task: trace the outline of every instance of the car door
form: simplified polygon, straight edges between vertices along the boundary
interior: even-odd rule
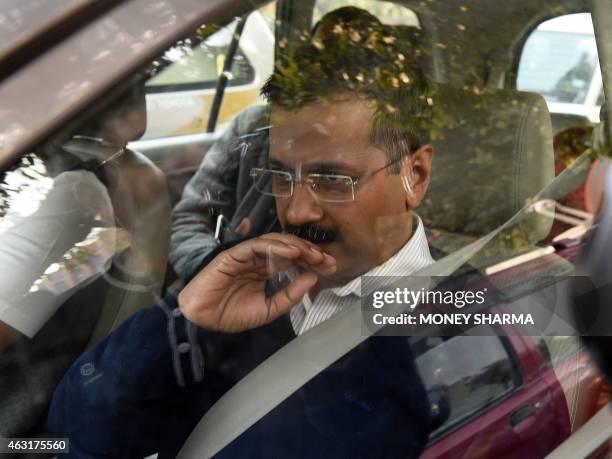
[[[550,378],[541,379],[538,357],[520,336],[498,337],[491,327],[489,336],[458,336],[445,339],[437,338],[426,338],[433,346],[426,350],[416,358],[418,368],[428,389],[442,390],[449,409],[448,418],[431,435],[430,445],[424,454],[424,458],[477,457],[539,457],[548,453],[569,434],[569,419],[562,405],[555,405],[555,397],[562,393],[559,383]]]

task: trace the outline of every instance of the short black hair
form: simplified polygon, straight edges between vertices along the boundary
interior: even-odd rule
[[[390,161],[397,161],[419,148],[431,114],[432,90],[423,72],[421,62],[421,49],[414,40],[402,39],[396,27],[383,25],[377,18],[366,11],[355,7],[342,7],[327,14],[314,26],[310,39],[288,48],[269,79],[260,92],[274,106],[290,110],[299,108],[317,101],[332,101],[345,94],[355,94],[375,103],[369,143],[381,148],[388,154]],[[395,164],[391,171],[398,173],[400,165]]]

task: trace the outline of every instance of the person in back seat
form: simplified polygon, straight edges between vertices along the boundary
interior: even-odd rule
[[[247,136],[259,128],[263,128],[269,124],[269,108],[265,106],[255,106],[247,109],[236,117],[222,135],[207,152],[199,169],[185,187],[181,199],[173,210],[169,259],[175,271],[180,277],[185,278],[199,266],[206,255],[216,247],[218,243],[215,239],[216,219],[221,213],[228,221],[223,227],[226,232],[231,228],[238,237],[260,233],[274,224],[275,215],[264,215],[263,206],[273,209],[273,200],[261,197],[252,186],[252,180],[249,176],[249,163],[261,163],[265,158],[265,139],[261,142],[257,142],[262,136]],[[257,202],[260,204],[254,209]]]
[[[360,275],[409,275],[433,263],[421,220],[414,212],[426,194],[431,174],[433,147],[419,138],[419,125],[430,113],[428,85],[419,68],[409,63],[411,52],[372,15],[350,6],[327,14],[319,26],[327,33],[289,51],[287,65],[278,67],[262,91],[272,106],[267,163],[249,169],[258,193],[272,197],[283,233],[271,233],[220,247],[207,256],[182,290],[174,288],[153,307],[136,315],[75,363],[56,391],[49,418],[50,434],[70,438],[72,456],[137,457],[159,452],[161,457],[174,457],[199,419],[223,394],[275,351],[343,310],[360,304]],[[430,429],[430,410],[426,391],[416,369],[411,349],[405,338],[372,336],[312,379],[220,453],[219,457],[418,457],[426,446]]]

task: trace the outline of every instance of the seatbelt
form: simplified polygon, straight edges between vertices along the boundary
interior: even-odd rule
[[[211,458],[319,373],[379,330],[371,326],[367,332],[361,328],[361,309],[358,304],[344,310],[294,339],[263,362],[240,381],[210,408],[192,432],[176,458],[183,459]],[[413,276],[449,276],[464,264],[502,231],[515,223],[532,207],[532,203],[528,203],[505,223],[479,239],[413,274]],[[591,162],[588,149],[581,156],[535,196],[532,202],[542,199],[554,199],[563,196],[576,187],[575,183],[587,173]]]

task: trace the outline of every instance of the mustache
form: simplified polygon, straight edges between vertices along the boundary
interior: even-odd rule
[[[338,233],[332,229],[323,227],[323,226],[316,224],[305,224],[299,226],[289,225],[283,229],[286,234],[292,234],[300,238],[313,243],[325,243],[335,241],[338,237]]]

